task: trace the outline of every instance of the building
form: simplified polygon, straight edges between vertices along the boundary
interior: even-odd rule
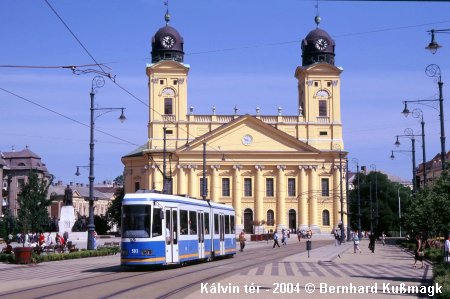
[[[146,71],[148,77],[149,103],[148,142],[122,158],[124,169],[125,192],[133,192],[139,189],[152,189],[175,194],[187,194],[192,197],[209,199],[234,206],[236,213],[237,232],[243,229],[251,233],[263,223],[267,229],[289,228],[293,229],[310,227],[315,232],[330,232],[340,222],[341,200],[341,187],[345,198],[345,183],[340,174],[340,161],[343,171],[347,154],[344,150],[341,119],[340,90],[342,69],[334,65],[335,43],[328,33],[318,27],[321,18],[316,17],[317,28],[308,33],[302,42],[302,65],[297,67],[294,74],[298,81],[298,98],[292,100],[298,102],[298,110],[291,115],[284,115],[280,108],[277,115],[262,115],[258,107],[255,115],[239,115],[236,108],[234,115],[216,115],[214,108],[211,115],[196,115],[192,108],[188,109],[188,78],[190,66],[184,62],[184,40],[177,30],[169,25],[170,15],[166,12],[166,25],[158,30],[152,38],[152,63],[147,64]],[[345,201],[342,209],[346,211]]]
[[[418,184],[422,189],[424,185],[424,171],[426,168],[426,175],[427,181],[426,185],[429,186],[433,185],[433,182],[441,175],[442,169],[441,154],[439,153],[429,161],[425,162],[426,167],[424,167],[424,163],[419,164],[419,165],[417,169],[416,177]],[[450,151],[447,153],[445,158],[447,162],[450,161]]]
[[[63,201],[66,187],[70,187],[72,189],[73,199],[73,205],[76,218],[81,217],[88,217],[89,213],[89,184],[72,183],[72,182],[66,185],[61,180],[49,187],[48,198],[52,199],[52,203],[49,214],[52,219],[60,219],[61,208],[63,205]],[[111,188],[115,188],[108,186],[102,185],[100,186],[94,186],[94,196],[95,200],[94,207],[94,215],[105,215],[111,201],[114,199],[115,193]],[[106,192],[102,192],[98,189],[104,190]]]
[[[27,182],[30,171],[36,171],[39,178],[43,178],[49,180],[51,176],[46,167],[45,163],[43,163],[41,157],[31,151],[28,147],[20,151],[15,151],[14,149],[10,152],[0,152],[0,178],[2,178],[2,216],[9,206],[12,215],[17,216],[17,212],[20,208],[18,205],[17,199],[20,193],[21,186]]]

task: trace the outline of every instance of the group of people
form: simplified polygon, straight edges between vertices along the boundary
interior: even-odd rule
[[[362,252],[359,246],[360,242],[360,236],[358,230],[356,230],[353,234],[352,239],[354,246],[354,253],[358,252],[359,250],[360,254]],[[372,232],[367,235],[364,235],[369,238],[369,247],[368,245],[369,250],[373,253],[375,252],[375,243],[377,239],[374,233]],[[385,245],[386,233],[382,232],[379,237],[383,246]]]

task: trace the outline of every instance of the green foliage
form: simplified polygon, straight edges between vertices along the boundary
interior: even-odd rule
[[[120,227],[121,223],[121,217],[122,201],[124,197],[124,190],[123,188],[119,188],[116,193],[115,195],[115,199],[112,201],[108,207],[106,214],[107,217],[110,222],[111,227],[115,224],[119,227]]]
[[[369,174],[359,173],[360,197],[361,221],[361,226],[362,230],[370,231],[371,225],[371,216],[372,218],[372,226],[377,235],[381,234],[381,232],[398,231],[400,226],[398,214],[398,192],[400,192],[402,212],[409,204],[411,191],[397,183],[391,182],[385,174],[378,172],[370,172]],[[350,198],[351,224],[352,229],[356,229],[358,224],[358,209],[357,205],[358,191],[358,181],[356,177],[353,183],[355,187],[349,194]],[[378,199],[378,220],[377,217],[377,197]],[[372,201],[372,216],[371,209],[370,198]]]
[[[13,263],[15,262],[14,255],[12,254],[7,254],[1,253],[0,256],[0,262]]]
[[[435,298],[450,298],[450,264],[441,263],[433,266],[434,283],[438,283],[442,288],[442,292],[441,294],[437,294],[436,293]]]
[[[49,217],[47,207],[51,205],[51,199],[47,197],[48,189],[52,182],[53,178],[48,181],[44,179],[39,179],[38,174],[34,171],[30,171],[27,182],[22,186],[20,194],[17,200],[20,208],[18,212],[18,221],[22,232],[26,233],[32,231],[36,232],[40,231],[44,231],[48,229],[48,221]]]
[[[95,229],[98,234],[106,234],[111,228],[108,223],[107,217],[105,216],[94,215],[94,219]]]
[[[407,229],[414,233],[425,232],[429,235],[446,235],[450,228],[450,178],[448,170],[442,172],[440,177],[436,180],[434,185],[427,189],[420,191],[413,200],[405,215],[404,223]]]
[[[78,259],[83,258],[103,256],[111,255],[115,255],[120,251],[120,247],[107,247],[96,250],[87,250],[75,252],[67,253],[54,253],[46,255],[39,255],[33,254],[32,261],[33,263],[37,263],[55,261],[71,259]]]

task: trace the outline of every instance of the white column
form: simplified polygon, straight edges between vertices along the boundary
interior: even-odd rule
[[[263,182],[263,176],[262,171],[265,167],[261,165],[255,165],[256,172],[255,175],[255,220],[259,221],[264,220],[268,220],[264,218],[263,204],[263,197],[264,193]]]
[[[279,227],[284,227],[286,226],[286,222],[285,193],[285,185],[286,185],[284,181],[285,178],[284,171],[287,167],[284,165],[278,165],[277,167],[278,171],[277,174],[276,191],[277,213],[277,222]]]
[[[186,175],[184,169],[185,166],[183,165],[177,164],[178,172],[177,176],[178,180],[177,193],[180,194],[187,194],[186,189]]]
[[[333,193],[329,195],[331,195],[333,199],[333,222],[329,224],[333,227],[337,225],[340,220],[340,183],[339,179],[341,174],[338,166],[334,168],[333,177],[333,187],[330,191]]]
[[[312,230],[316,232],[320,232],[320,229],[318,225],[318,219],[317,198],[320,193],[320,190],[318,189],[317,182],[317,176],[316,167],[314,166],[310,166],[308,175],[309,179],[309,213],[310,211],[309,218],[309,225],[311,229]]]
[[[197,166],[195,165],[189,165],[188,168],[189,168],[188,181],[188,187],[189,195],[193,197],[198,197],[199,195],[198,189],[196,187],[197,181],[196,170]]]
[[[211,179],[210,187],[211,193],[210,192],[212,201],[214,202],[218,202],[219,200],[219,198],[221,187],[219,180],[218,170],[220,169],[220,165],[211,165],[212,172]]]
[[[241,225],[240,231],[241,230],[243,229],[243,212],[241,206],[242,187],[241,182],[241,175],[240,171],[243,167],[240,165],[234,165],[233,168],[234,168],[233,179],[233,193],[232,191],[233,197],[233,206],[236,212],[236,225]],[[236,231],[239,231],[238,227]]]
[[[308,226],[309,222],[307,217],[308,215],[308,208],[307,204],[308,200],[307,179],[306,172],[304,166],[299,166],[298,181],[298,197],[297,195],[298,201],[298,205],[299,223],[300,229],[306,230]]]

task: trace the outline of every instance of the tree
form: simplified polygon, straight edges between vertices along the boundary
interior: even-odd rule
[[[27,233],[31,231],[35,232],[47,230],[48,228],[48,222],[49,216],[47,207],[51,205],[52,200],[47,197],[48,190],[53,180],[53,176],[49,181],[43,178],[40,179],[36,171],[30,171],[27,182],[22,186],[20,194],[17,200],[20,208],[18,212],[18,222],[22,232]]]
[[[116,191],[114,200],[110,203],[106,212],[106,217],[109,221],[111,226],[117,225],[120,229],[121,223],[121,217],[122,201],[124,197],[125,193],[124,192],[124,188],[122,187],[123,188],[118,188]]]
[[[361,225],[361,230],[370,231],[371,227],[371,221],[374,232],[378,235],[383,232],[396,231],[399,229],[398,204],[398,195],[399,191],[402,199],[401,206],[404,211],[409,204],[411,191],[407,188],[403,188],[400,184],[390,181],[386,175],[380,172],[372,172],[368,174],[359,173],[359,177],[360,187],[356,178],[353,183],[355,187],[350,193],[351,228],[357,229],[358,219],[357,196],[358,188],[360,188]],[[377,206],[376,199],[378,196],[378,220],[377,217]],[[369,200],[372,199],[372,205]],[[371,212],[371,206],[372,206],[372,215]]]
[[[420,191],[413,200],[405,215],[404,222],[405,227],[414,234],[421,233],[425,233],[429,235],[446,235],[450,228],[450,175],[448,170],[444,170],[435,182],[433,186]]]
[[[120,176],[117,176],[114,180],[115,183],[120,186],[123,186],[124,180],[124,179],[123,175],[118,175]]]

